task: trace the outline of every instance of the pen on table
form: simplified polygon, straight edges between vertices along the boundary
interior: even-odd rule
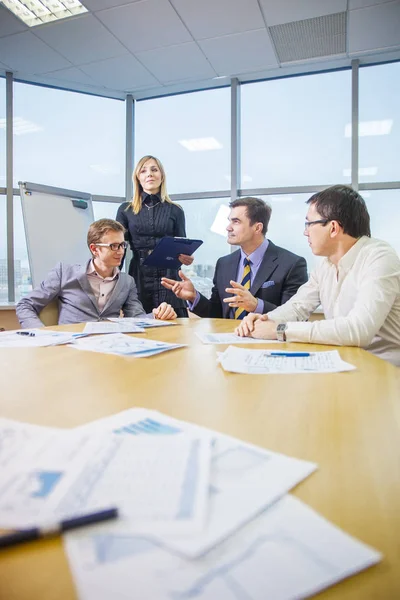
[[[99,511],[63,520],[58,523],[41,527],[20,530],[12,533],[0,536],[0,548],[7,548],[22,543],[36,540],[47,537],[51,537],[59,535],[64,532],[73,529],[113,519],[118,517],[118,508],[112,508],[105,510]]]
[[[280,357],[278,356],[291,357],[307,357],[311,356],[311,354],[307,352],[273,352],[269,353],[269,356]]]
[[[34,332],[22,331],[17,331],[16,333],[19,335],[34,337],[36,334]]]

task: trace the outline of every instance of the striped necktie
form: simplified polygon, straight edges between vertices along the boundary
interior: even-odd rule
[[[241,284],[246,289],[250,290],[250,281],[251,275],[250,262],[246,257],[243,263],[244,267],[242,279]],[[249,312],[240,307],[235,309],[234,318],[242,320]]]

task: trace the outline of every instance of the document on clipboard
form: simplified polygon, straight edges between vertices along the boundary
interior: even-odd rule
[[[204,242],[201,240],[191,239],[179,237],[170,237],[166,236],[159,241],[150,255],[144,260],[143,265],[161,268],[179,269],[182,265],[178,258],[180,254],[192,255]]]

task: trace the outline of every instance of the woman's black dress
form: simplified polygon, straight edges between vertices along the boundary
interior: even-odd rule
[[[180,280],[177,269],[160,269],[143,265],[143,261],[151,252],[159,240],[166,236],[179,237],[186,237],[184,210],[177,205],[166,202],[161,202],[159,195],[149,195],[144,193],[142,197],[142,207],[138,214],[134,214],[129,202],[121,204],[117,213],[116,220],[122,224],[127,231],[125,236],[133,253],[133,257],[129,266],[129,273],[135,280],[138,292],[138,296],[146,313],[150,313],[152,309],[158,307],[161,302],[167,302],[173,306],[179,318],[188,316],[186,303],[182,300],[178,299],[173,292],[161,286],[161,277],[165,277]]]

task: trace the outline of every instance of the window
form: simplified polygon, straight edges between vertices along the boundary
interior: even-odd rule
[[[125,182],[125,103],[120,101],[19,83],[14,84],[14,186],[20,181],[27,181],[104,195],[123,195]]]
[[[32,286],[25,233],[20,196],[14,196],[14,266],[15,288],[15,301],[17,302],[29,292],[32,290]]]
[[[351,138],[345,136],[346,128],[351,122],[351,70],[275,80],[258,83],[242,85],[241,94],[242,118],[241,122],[242,156],[241,189],[322,184],[351,183]]]
[[[360,182],[400,181],[400,165],[399,161],[400,149],[400,62],[390,64],[361,68],[359,72],[359,150]]]
[[[0,77],[0,187],[6,187],[6,80]]]
[[[4,195],[0,195],[0,303],[4,302],[8,302],[8,280],[7,257],[7,248],[6,225],[6,198]]]
[[[104,218],[115,219],[118,208],[120,204],[117,202],[93,202],[93,207],[94,219],[95,221]]]
[[[371,231],[372,237],[386,241],[395,249],[400,257],[399,219],[400,195],[400,190],[374,190],[372,191],[361,191],[360,194],[365,199],[371,220]]]
[[[224,88],[137,102],[135,124],[136,128],[135,147],[136,160],[147,154],[153,155],[160,159],[166,169],[168,192],[172,194],[201,191],[209,191],[230,189],[230,88]]]
[[[207,297],[211,296],[212,283],[214,275],[215,265],[219,257],[229,254],[231,248],[226,241],[226,227],[228,223],[227,217],[230,211],[229,206],[230,198],[189,200],[180,203],[185,212],[187,237],[203,240],[203,245],[194,253],[194,261],[191,266],[183,268],[184,273],[192,280],[197,290]]]

